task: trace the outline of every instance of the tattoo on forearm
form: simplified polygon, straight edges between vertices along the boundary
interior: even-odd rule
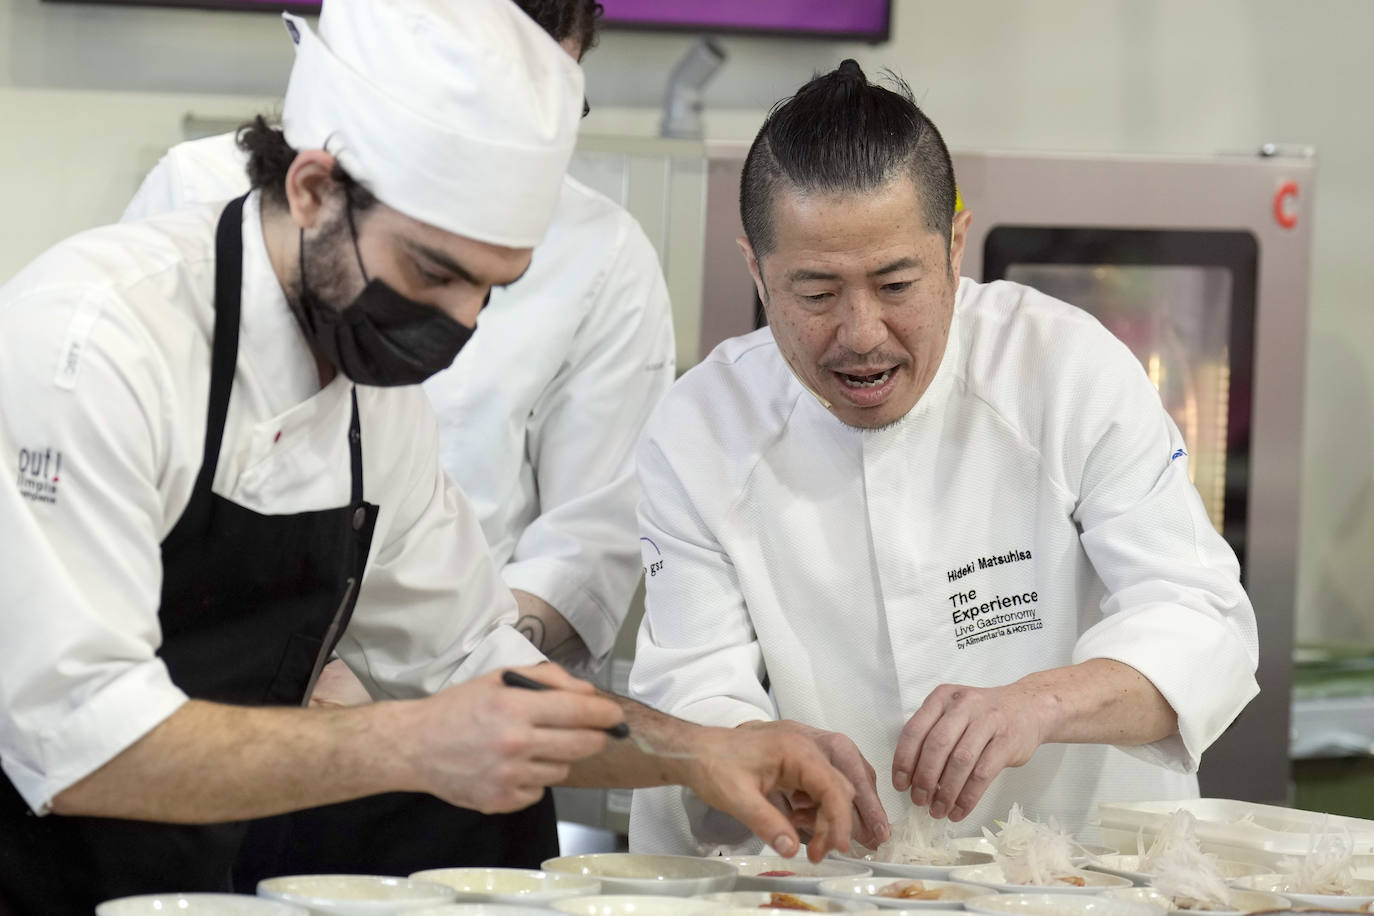
[[[517,631],[541,651],[545,650],[544,643],[546,636],[545,624],[540,618],[534,615],[524,615],[518,619],[515,627]]]

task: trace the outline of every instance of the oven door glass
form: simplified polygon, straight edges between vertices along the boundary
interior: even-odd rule
[[[990,280],[1004,278],[1028,285],[1088,311],[1127,345],[1140,361],[1184,439],[1189,452],[1189,472],[1210,518],[1243,560],[1246,468],[1248,464],[1255,269],[1258,253],[1249,234],[1110,230],[1075,230],[999,227],[990,233],[984,254]]]

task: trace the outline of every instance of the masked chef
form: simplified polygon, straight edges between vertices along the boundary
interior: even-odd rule
[[[979,284],[958,275],[971,215],[956,211],[955,175],[942,137],[898,80],[891,89],[870,83],[854,61],[810,82],[768,116],[748,152],[741,184],[742,248],[771,327],[725,342],[675,385],[652,418],[638,455],[644,563],[653,567],[630,685],[634,696],[689,720],[720,726],[802,733],[824,742],[847,733],[881,777],[857,789],[863,817],[899,819],[913,803],[971,829],[1005,816],[1012,803],[1080,830],[1102,800],[1195,797],[1198,758],[1256,693],[1257,625],[1232,552],[1211,525],[1188,474],[1187,446],[1130,351],[1085,312],[1014,282]],[[687,789],[636,791],[631,814],[631,849],[704,853],[745,839]]]
[[[452,364],[423,382],[437,413],[442,465],[472,503],[496,564],[520,607],[516,628],[551,659],[578,669],[596,666],[608,657],[640,577],[633,450],[647,417],[674,377],[674,345],[667,291],[654,249],[633,216],[605,197],[565,175],[546,231],[519,283],[493,290],[475,335]],[[523,811],[480,818],[454,811],[432,796],[389,794],[286,817],[283,825],[255,827],[256,835],[283,829],[274,841],[249,844],[258,859],[239,876],[245,887],[265,873],[356,872],[399,874],[456,863],[531,868],[559,853],[552,795]],[[294,153],[279,128],[258,121],[238,131],[173,146],[144,181],[122,217],[126,222],[190,206],[231,199],[249,191],[248,156],[284,174]],[[576,61],[595,43],[599,5],[591,0],[516,0],[518,5]],[[372,699],[346,665],[336,661],[325,668],[313,699],[318,703],[351,704]],[[406,825],[404,831],[384,826],[394,818]]]
[[[795,852],[797,831],[764,797],[771,790],[800,790],[821,800],[824,847],[847,842],[852,788],[811,744],[699,728],[601,694],[550,665],[513,627],[518,607],[495,569],[471,507],[439,468],[433,414],[417,383],[452,363],[490,289],[513,282],[525,271],[556,202],[583,98],[577,65],[508,0],[388,3],[330,0],[316,35],[301,18],[284,19],[297,51],[283,112],[286,139],[297,152],[280,187],[260,187],[239,200],[88,232],[56,246],[0,289],[0,447],[18,471],[0,491],[0,766],[0,908],[19,913],[88,911],[99,899],[156,890],[223,890],[248,819],[388,791],[423,791],[486,813],[527,807],[552,783],[634,786],[684,780]],[[297,709],[334,648],[382,702],[348,709]],[[623,723],[658,750],[693,756],[650,756],[603,731]],[[548,692],[504,686],[499,669],[518,664]]]

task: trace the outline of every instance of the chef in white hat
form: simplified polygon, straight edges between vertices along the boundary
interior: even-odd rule
[[[282,120],[294,155],[280,187],[260,187],[239,200],[88,232],[58,244],[0,289],[0,453],[14,463],[0,495],[0,912],[81,912],[108,897],[159,890],[224,890],[248,819],[388,791],[423,791],[480,811],[508,811],[533,803],[550,783],[641,785],[681,782],[751,825],[785,854],[798,849],[796,828],[764,798],[771,789],[805,791],[819,802],[813,857],[849,840],[851,786],[806,742],[694,727],[597,692],[550,665],[513,628],[517,606],[495,570],[470,506],[438,467],[433,414],[417,382],[453,362],[490,290],[522,275],[556,201],[583,96],[576,64],[507,0],[330,0],[316,36],[302,19],[285,19],[298,49]],[[383,702],[351,709],[295,710],[335,650]],[[603,733],[624,723],[660,750],[692,750],[693,758],[650,756]],[[549,691],[511,689],[497,669],[519,664]]]
[[[425,380],[423,387],[435,409],[442,466],[473,504],[493,559],[521,609],[516,628],[554,662],[598,664],[608,657],[641,575],[632,452],[644,424],[675,376],[671,310],[658,256],[638,222],[618,204],[567,175],[549,225],[525,275],[509,288],[494,290],[475,334],[450,367]],[[559,852],[553,793],[524,810],[476,818],[424,794],[394,793],[292,814],[254,828],[256,835],[280,829],[280,841],[244,844],[253,858],[241,860],[237,880],[242,888],[264,874],[360,872],[398,875],[452,863],[533,868]],[[178,143],[149,172],[121,219],[131,221],[198,204],[229,200],[250,190],[247,164],[283,176],[294,154],[278,126],[256,120],[235,131]],[[576,61],[595,44],[599,5],[593,0],[514,0]],[[343,662],[331,662],[323,671],[311,702],[350,705],[371,699]],[[384,826],[394,817],[406,826],[403,832]]]

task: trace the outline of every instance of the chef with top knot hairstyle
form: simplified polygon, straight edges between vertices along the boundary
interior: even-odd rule
[[[1257,627],[1233,552],[1210,523],[1188,473],[1188,448],[1134,355],[1087,313],[1022,285],[959,278],[971,212],[957,211],[955,178],[945,143],[902,82],[876,86],[852,60],[808,83],[770,113],[750,148],[741,177],[742,251],[771,326],[721,344],[672,388],[650,422],[638,455],[644,561],[654,563],[630,686],[633,696],[686,719],[715,726],[810,735],[856,782],[856,814],[873,834],[917,804],[974,832],[1019,802],[1031,817],[1054,816],[1074,830],[1085,828],[1101,801],[1196,797],[1198,759],[1256,693]],[[637,790],[631,809],[631,849],[710,853],[748,839],[686,789]]]
[[[390,791],[422,791],[485,813],[528,807],[553,783],[632,786],[683,782],[793,853],[799,824],[767,803],[769,791],[803,791],[820,803],[818,855],[849,840],[852,787],[807,741],[697,727],[598,691],[549,664],[515,628],[517,604],[495,569],[472,508],[439,467],[433,414],[418,383],[453,363],[490,291],[522,276],[555,208],[584,96],[575,62],[508,0],[328,0],[316,32],[296,16],[284,20],[297,52],[283,111],[284,138],[297,151],[280,186],[257,188],[242,198],[87,232],[56,245],[0,289],[0,450],[13,469],[0,493],[0,912],[87,912],[101,899],[144,892],[225,890],[249,819]],[[334,650],[381,702],[353,708],[299,709]],[[507,687],[507,666],[553,690]],[[607,735],[626,726],[664,757]]]

